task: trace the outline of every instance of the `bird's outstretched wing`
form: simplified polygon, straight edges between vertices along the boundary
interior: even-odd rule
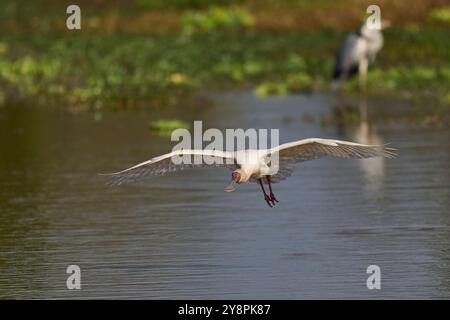
[[[276,174],[272,176],[271,182],[273,183],[277,183],[286,179],[289,177],[290,177],[294,170],[294,166],[292,165],[286,164],[282,164],[284,165],[280,166]],[[264,184],[268,184],[267,180],[264,180]]]
[[[284,166],[288,166],[294,163],[306,161],[328,156],[347,158],[362,158],[381,157],[392,158],[396,156],[395,149],[377,145],[367,145],[344,141],[327,139],[312,138],[302,140],[284,144],[270,149],[270,154],[274,154],[278,153],[280,168]]]
[[[165,154],[151,159],[119,172],[106,174],[102,174],[111,177],[110,185],[119,185],[125,183],[134,181],[150,175],[157,176],[167,174],[165,173],[196,167],[228,167],[233,170],[237,167],[234,153],[216,150],[176,150],[171,153]]]

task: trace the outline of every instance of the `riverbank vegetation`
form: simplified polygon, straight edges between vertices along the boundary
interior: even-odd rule
[[[133,2],[117,1],[113,4],[103,1],[79,1],[82,13],[82,29],[70,31],[65,28],[66,4],[47,0],[34,3],[5,1],[1,15],[0,30],[0,104],[28,103],[51,106],[62,105],[75,110],[110,108],[157,107],[182,104],[183,98],[200,90],[217,90],[242,88],[251,89],[259,97],[317,90],[328,90],[335,52],[346,34],[359,26],[365,15],[366,3],[359,1],[348,1],[348,6],[327,0],[313,1],[283,1],[225,0],[204,1],[200,0],[165,1],[137,0]],[[405,0],[393,6],[386,1],[381,3],[383,18],[391,20],[394,26],[385,33],[385,44],[368,76],[369,95],[393,94],[411,98],[430,97],[440,103],[449,104],[450,70],[450,46],[448,38],[450,8],[441,1],[431,1],[413,4]],[[344,88],[348,93],[357,92],[357,81],[350,81]]]

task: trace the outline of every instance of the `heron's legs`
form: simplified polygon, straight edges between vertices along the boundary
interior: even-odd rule
[[[367,73],[369,63],[367,58],[362,58],[359,63],[359,81],[360,89],[364,94],[366,90]]]
[[[262,179],[258,179],[258,181],[260,185],[264,195],[264,199],[269,206],[272,207],[273,207],[274,203],[266,192],[263,185],[263,181]]]
[[[273,204],[276,204],[273,202],[279,202],[276,198],[272,190],[272,184],[271,186],[272,181],[272,177],[269,175],[267,176],[266,177],[268,182],[269,188],[269,192],[270,192],[269,196]]]

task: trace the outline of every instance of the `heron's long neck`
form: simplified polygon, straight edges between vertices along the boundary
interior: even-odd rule
[[[360,35],[361,36],[367,40],[373,40],[382,37],[382,33],[381,30],[370,29],[365,26],[364,26],[361,28]]]

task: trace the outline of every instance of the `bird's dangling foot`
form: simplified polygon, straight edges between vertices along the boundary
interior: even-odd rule
[[[276,203],[274,202],[279,202],[276,198],[274,194],[272,193],[270,193],[269,196],[271,200],[273,203],[274,204]]]
[[[266,202],[269,206],[270,207],[272,208],[274,204],[273,200],[266,194],[265,194],[264,198]]]
[[[275,204],[275,202],[279,202],[276,198],[272,190],[272,185],[271,187],[272,179],[270,175],[269,175],[267,176],[266,177],[268,182],[269,188],[269,196],[271,201],[274,206]]]
[[[258,181],[261,187],[262,191],[264,195],[264,199],[269,206],[270,207],[272,208],[275,203],[273,200],[266,192],[263,185],[263,181],[262,179],[258,179]]]

